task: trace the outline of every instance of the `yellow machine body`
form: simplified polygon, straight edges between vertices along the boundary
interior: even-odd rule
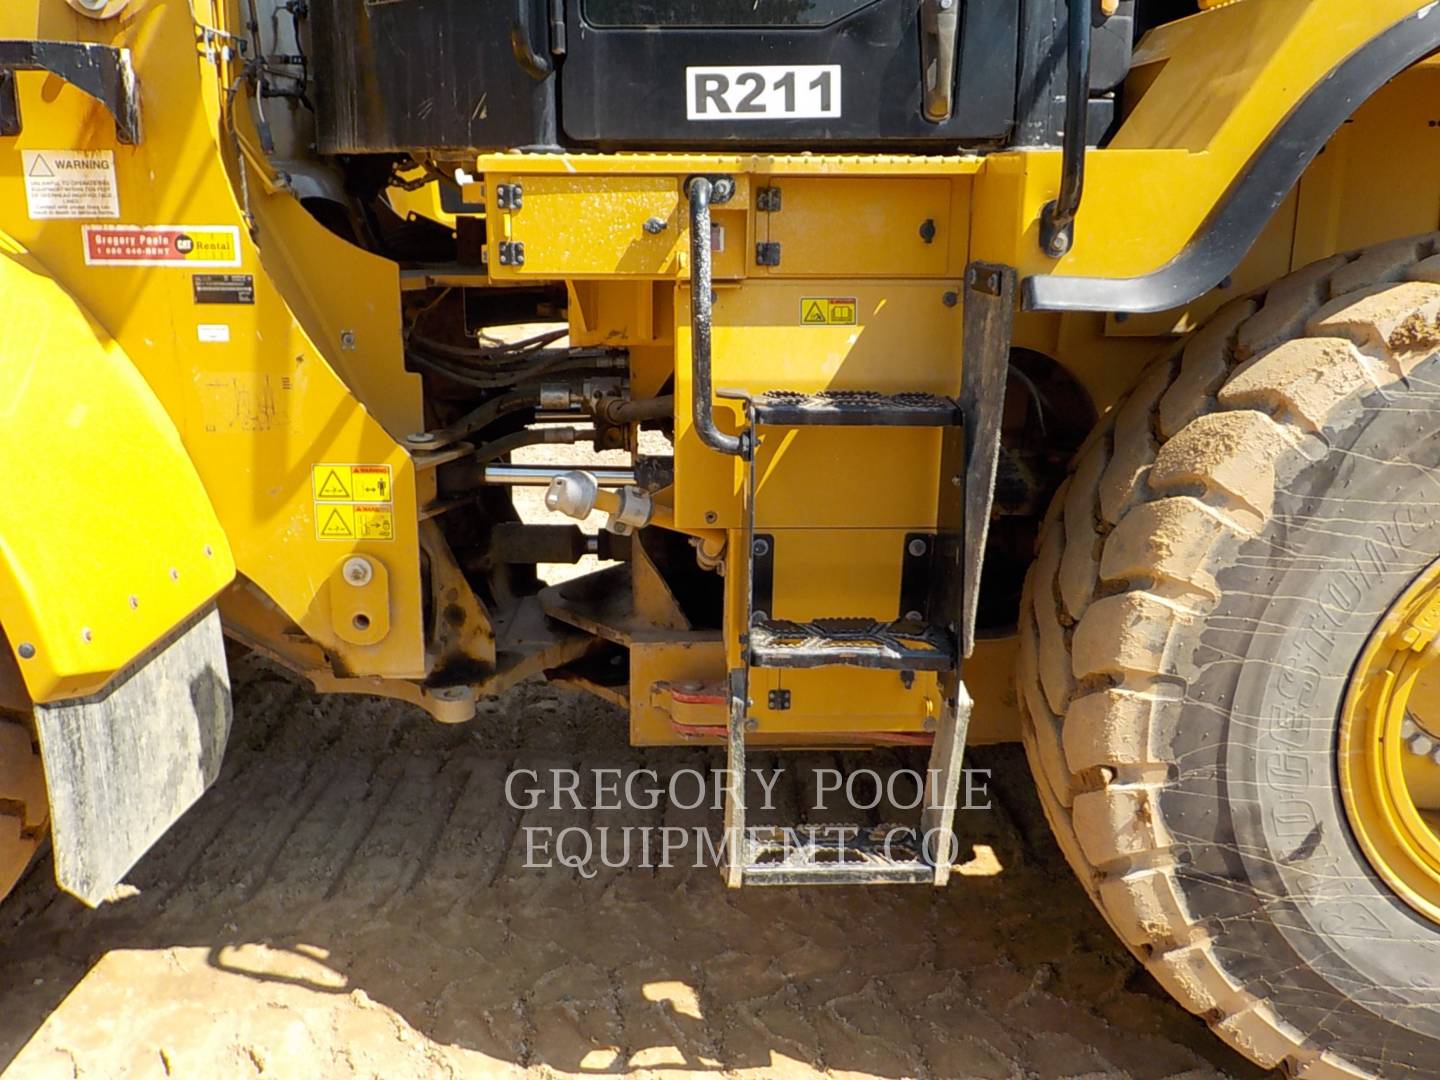
[[[5,398],[28,370],[99,409],[82,443],[64,435],[64,411],[25,406],[5,420],[11,462],[45,458],[31,517],[5,515],[0,543],[17,567],[46,543],[51,558],[9,571],[0,599],[10,648],[36,637],[47,660],[20,660],[30,696],[45,701],[91,690],[219,589],[228,631],[332,689],[402,696],[449,720],[466,717],[475,696],[578,658],[599,639],[631,650],[629,686],[590,687],[629,705],[635,742],[693,741],[685,726],[721,723],[721,704],[673,701],[667,686],[720,681],[737,660],[737,632],[696,632],[665,616],[664,590],[639,566],[629,582],[650,622],[562,637],[514,662],[501,655],[491,600],[473,587],[432,519],[444,510],[435,471],[449,459],[406,440],[426,427],[420,380],[404,366],[401,308],[419,289],[565,284],[571,344],[629,349],[632,394],[674,387],[673,528],[727,533],[727,584],[739,581],[744,463],[704,448],[692,428],[688,250],[683,182],[695,173],[733,176],[735,197],[714,209],[716,387],[960,391],[963,272],[976,259],[1004,263],[1027,274],[1133,279],[1167,265],[1197,236],[1285,117],[1350,54],[1426,6],[1416,0],[1244,0],[1159,28],[1139,45],[1117,134],[1091,153],[1074,247],[1057,261],[1039,249],[1039,217],[1061,180],[1058,148],[956,156],[579,153],[489,154],[467,160],[466,199],[483,202],[502,185],[523,183],[523,207],[487,212],[484,265],[407,270],[342,240],[306,212],[284,168],[261,150],[238,45],[244,23],[232,4],[134,0],[112,18],[92,19],[60,0],[33,0],[0,10],[0,39],[90,42],[129,50],[139,88],[144,139],[122,144],[107,108],[53,74],[21,70],[14,77],[23,130],[0,140],[0,227],[9,238],[3,304],[45,324],[47,368],[5,336]],[[1105,412],[1162,339],[1181,333],[1227,298],[1326,253],[1435,226],[1439,141],[1427,110],[1439,69],[1427,60],[1404,71],[1345,124],[1278,209],[1244,263],[1216,290],[1186,307],[1152,315],[1021,313],[1014,345],[1050,357]],[[795,619],[876,613],[894,618],[906,535],[935,529],[936,433],[882,428],[778,432],[766,437],[756,460],[759,512],[777,535],[775,615]],[[939,706],[935,677],[867,671],[767,671],[756,685],[757,740],[790,744],[862,741],[867,732],[923,734]],[[118,212],[97,221],[36,217],[24,167],[38,152],[101,152],[113,160]],[[197,303],[194,265],[97,258],[95,227],[193,231],[208,247],[213,271],[248,279],[250,303]],[[972,742],[1014,738],[1013,641],[1001,628],[980,641],[965,676],[977,700]],[[402,213],[454,224],[429,189],[392,190]],[[64,504],[98,522],[87,536],[44,510]],[[1369,163],[1400,146],[1409,167],[1378,172]],[[344,569],[358,555],[378,571],[356,586]],[[181,574],[173,599],[150,601],[174,564]],[[738,404],[717,400],[721,427],[739,429]],[[781,245],[779,266],[755,265],[760,243]],[[782,192],[781,210],[758,209],[760,188]],[[505,265],[502,244],[523,242],[524,265]],[[744,610],[737,588],[727,586],[727,624]],[[769,709],[770,691],[790,690],[791,707]],[[436,680],[447,664],[468,678]]]
[[[229,542],[172,420],[125,352],[22,248],[0,236],[0,323],[7,327],[3,380],[0,384],[0,437],[5,461],[11,462],[4,530],[0,537],[0,608],[6,612],[5,630],[20,665],[28,697],[41,701],[89,695],[228,584],[235,572]]]

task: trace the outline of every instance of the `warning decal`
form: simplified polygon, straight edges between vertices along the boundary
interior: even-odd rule
[[[86,225],[83,229],[85,263],[95,266],[180,266],[223,267],[240,265],[240,246],[239,229],[235,226],[180,226]]]
[[[363,465],[321,464],[312,467],[312,482],[315,502],[393,502],[390,465]]]
[[[394,540],[392,473],[388,465],[319,464],[312,466],[312,488],[317,539],[325,540]]]
[[[384,505],[351,504],[317,505],[317,537],[323,540],[377,540],[388,541],[394,539],[393,511],[391,506]]]
[[[855,297],[832,298],[820,297],[802,297],[800,305],[800,321],[802,325],[856,325],[857,300]]]
[[[113,151],[108,150],[22,150],[22,160],[28,215],[32,220],[115,218],[119,216],[118,194]]]

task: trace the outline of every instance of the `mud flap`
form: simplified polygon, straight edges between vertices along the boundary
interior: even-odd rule
[[[92,907],[102,902],[128,871],[213,782],[218,774],[232,721],[230,687],[218,612],[212,607],[114,679],[99,695],[35,707],[49,798],[56,878],[62,888]]]

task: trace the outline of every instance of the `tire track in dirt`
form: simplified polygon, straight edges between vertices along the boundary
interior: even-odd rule
[[[653,768],[662,787],[677,770],[718,766],[719,757],[701,749],[631,750],[619,712],[564,690],[530,683],[485,706],[475,723],[446,728],[395,702],[311,696],[253,658],[234,659],[237,720],[222,781],[131,875],[127,898],[92,913],[54,890],[41,866],[0,913],[0,1060],[6,1080],[56,1076],[564,1076],[613,1071],[636,1076],[833,1076],[1210,1080],[1260,1077],[1157,991],[1112,937],[1049,841],[1020,753],[1012,747],[974,751],[974,763],[996,769],[994,809],[959,814],[962,839],[989,852],[947,890],[854,888],[725,890],[714,867],[602,868],[590,879],[563,867],[526,868],[527,828],[650,826],[719,829],[714,809],[510,809],[504,779],[516,768]],[[776,821],[812,799],[815,767],[916,767],[924,762],[890,750],[877,755],[768,755],[792,772],[777,790]]]

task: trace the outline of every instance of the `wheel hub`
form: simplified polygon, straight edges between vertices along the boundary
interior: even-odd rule
[[[1361,655],[1347,691],[1340,734],[1340,783],[1351,826],[1374,869],[1406,902],[1432,920],[1440,924],[1440,563],[1433,564],[1399,599],[1376,628]]]

